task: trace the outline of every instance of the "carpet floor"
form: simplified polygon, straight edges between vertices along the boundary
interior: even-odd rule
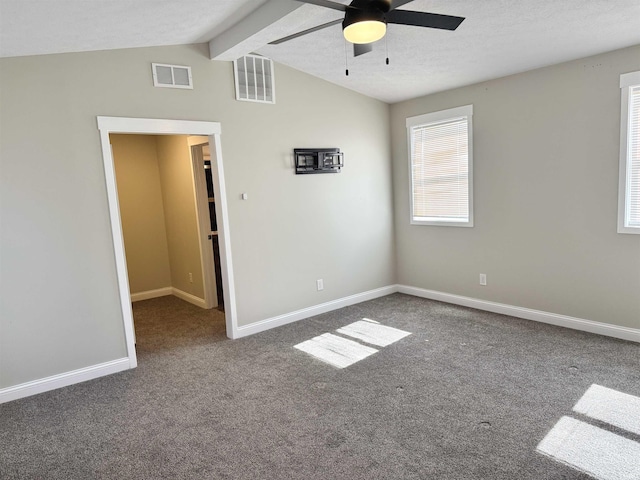
[[[5,479],[142,479],[165,478],[204,479],[532,479],[587,479],[594,478],[535,450],[563,416],[594,423],[571,409],[593,384],[640,397],[640,348],[638,344],[398,294],[394,294],[234,341],[226,339],[223,313],[206,311],[171,296],[134,303],[139,366],[135,369],[0,405],[0,478]],[[365,318],[412,333],[345,369],[334,368],[293,346],[315,337]],[[596,426],[640,444],[640,436],[600,421]]]

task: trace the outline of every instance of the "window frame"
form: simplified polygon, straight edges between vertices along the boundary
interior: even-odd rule
[[[628,226],[627,221],[627,213],[629,205],[630,190],[629,185],[629,176],[630,164],[629,151],[630,141],[629,136],[630,124],[629,120],[631,111],[630,113],[629,109],[631,97],[631,88],[640,86],[640,71],[623,74],[620,77],[621,99],[620,145],[619,182],[618,209],[618,233],[633,234],[640,234],[640,227]]]
[[[474,227],[474,223],[473,152],[473,104],[453,108],[420,115],[406,118],[408,149],[409,181],[410,188],[409,193],[410,200],[409,219],[411,225],[439,226],[470,227]],[[414,180],[412,160],[413,144],[412,128],[420,126],[427,126],[457,119],[459,118],[466,118],[467,127],[468,179],[468,219],[464,221],[438,220],[433,219],[427,220],[421,220],[414,216]]]

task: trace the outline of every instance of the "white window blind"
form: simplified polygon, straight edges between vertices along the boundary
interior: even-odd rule
[[[471,144],[470,140],[471,106],[468,106],[407,119],[410,141],[411,195],[411,223],[418,224],[472,226],[471,177]]]
[[[618,231],[622,233],[640,233],[640,72],[621,75],[622,101],[621,140],[619,222]]]
[[[630,89],[629,108],[630,112],[629,117],[628,148],[628,183],[627,226],[631,227],[640,228],[640,85]]]

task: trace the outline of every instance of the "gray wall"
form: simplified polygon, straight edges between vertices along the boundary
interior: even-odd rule
[[[616,234],[619,148],[620,144],[620,74],[640,69],[640,45],[631,48],[432,95],[393,105],[391,109],[395,218],[399,283],[429,289],[577,317],[622,326],[640,328],[640,235]],[[408,157],[405,121],[407,117],[450,108],[468,104],[474,105],[475,228],[416,226],[409,225]],[[482,288],[478,283],[479,272],[488,274],[488,285]]]
[[[0,389],[126,356],[96,115],[220,121],[222,126],[222,146],[229,199],[230,229],[240,325],[394,283],[389,106],[277,64],[276,68],[277,105],[236,102],[233,89],[232,64],[208,61],[206,46],[196,45],[0,59],[0,223],[0,292]],[[347,154],[345,172],[335,175],[294,176],[289,161],[293,147],[333,147],[339,147]],[[153,88],[150,62],[192,65],[195,90]],[[315,279],[325,280],[325,291],[316,292]],[[249,193],[249,201],[240,200],[241,192]]]

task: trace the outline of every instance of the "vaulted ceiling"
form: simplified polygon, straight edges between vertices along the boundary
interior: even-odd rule
[[[387,36],[375,44],[373,52],[354,58],[350,45],[346,45],[339,24],[278,45],[267,45],[271,41],[310,27],[341,18],[339,11],[288,0],[67,0],[0,0],[0,56],[4,57],[209,42],[212,59],[230,60],[251,52],[262,54],[278,62],[389,103],[629,46],[640,44],[640,2],[636,0],[547,0],[525,1],[503,0],[413,0],[400,8],[466,17],[456,32],[389,24]],[[388,54],[390,65],[384,64]]]

